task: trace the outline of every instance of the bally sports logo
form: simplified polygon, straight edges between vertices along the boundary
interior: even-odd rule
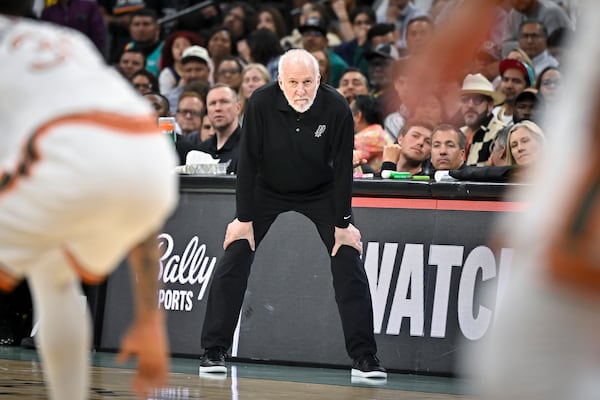
[[[195,300],[202,300],[204,296],[217,261],[217,257],[210,257],[206,255],[206,244],[200,242],[197,236],[192,237],[180,255],[174,253],[175,244],[172,236],[166,233],[158,235],[159,249],[163,250],[160,260],[159,280],[165,285],[171,286],[175,284],[185,285],[186,289],[159,289],[159,307],[166,310],[191,312]]]

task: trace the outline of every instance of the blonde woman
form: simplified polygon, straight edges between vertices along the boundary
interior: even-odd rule
[[[537,164],[542,156],[546,140],[543,131],[538,125],[531,121],[525,120],[514,125],[509,131],[507,143],[508,147],[507,158],[508,165],[517,165],[522,167],[526,167]]]
[[[242,125],[247,102],[248,99],[256,89],[270,82],[271,81],[270,74],[266,67],[264,65],[256,63],[251,63],[242,69],[242,82],[239,91],[239,99],[242,105],[239,116],[239,123]]]

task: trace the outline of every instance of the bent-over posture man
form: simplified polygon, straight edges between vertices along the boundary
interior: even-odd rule
[[[316,59],[305,50],[294,49],[287,52],[280,58],[278,82],[269,84],[256,90],[249,101],[242,134],[237,173],[237,217],[228,226],[224,243],[225,253],[214,275],[209,294],[202,334],[202,346],[206,350],[201,360],[200,372],[226,372],[225,355],[231,344],[240,311],[255,250],[278,215],[293,210],[305,215],[315,224],[323,241],[331,256],[331,268],[336,299],[342,322],[347,352],[353,360],[352,376],[386,378],[386,372],[377,359],[373,328],[372,306],[368,283],[361,259],[362,247],[360,232],[352,224],[351,195],[352,184],[353,118],[347,102],[334,88],[320,83],[319,67]]]
[[[138,355],[138,372],[133,382],[135,391],[141,396],[166,383],[168,367],[168,349],[163,315],[157,308],[158,249],[154,238],[177,200],[177,184],[172,172],[175,161],[173,146],[158,131],[150,106],[120,77],[106,65],[92,43],[80,33],[14,17],[27,11],[32,3],[21,0],[5,0],[0,3],[0,56],[4,70],[0,78],[0,92],[12,94],[0,101],[0,288],[9,290],[24,278],[28,279],[41,329],[36,337],[50,399],[58,400],[81,400],[89,398],[89,350],[91,343],[91,320],[88,312],[81,312],[81,279],[88,283],[97,283],[113,270],[127,253],[134,277],[135,318],[122,343],[120,362],[132,355]]]

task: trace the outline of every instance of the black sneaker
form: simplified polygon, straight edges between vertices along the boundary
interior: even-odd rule
[[[227,371],[225,364],[226,350],[221,347],[215,347],[206,349],[200,360],[199,373],[226,373]]]
[[[387,378],[387,373],[385,369],[380,364],[380,362],[376,356],[371,354],[366,354],[355,359],[354,359],[352,367],[351,375],[355,377],[370,378]]]
[[[36,345],[34,337],[29,336],[23,338],[20,343],[21,347],[23,347],[29,349],[36,349]]]

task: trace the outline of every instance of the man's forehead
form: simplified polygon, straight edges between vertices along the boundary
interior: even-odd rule
[[[514,68],[509,68],[504,71],[504,75],[503,76],[514,78],[519,78],[523,80],[526,80],[526,78],[521,70]]]
[[[356,82],[358,81],[362,83],[365,83],[365,78],[358,72],[350,72],[345,74],[342,78],[343,81],[352,82]]]
[[[542,30],[542,26],[537,22],[525,22],[521,27],[521,32],[527,32],[525,31],[532,32],[537,32]]]
[[[412,127],[408,129],[407,133],[415,133],[419,134],[423,136],[431,137],[432,133],[431,130],[425,127],[416,125],[418,126],[412,126]]]
[[[200,61],[189,61],[182,65],[182,69],[184,70],[189,69],[208,69],[208,67],[204,62]]]
[[[121,58],[124,59],[128,60],[143,59],[143,55],[139,53],[133,52],[125,52]]]
[[[185,96],[187,97],[183,97],[179,102],[179,104],[184,104],[192,106],[197,106],[202,107],[203,103],[202,102],[198,97],[192,96]]]
[[[287,65],[284,71],[283,76],[285,80],[298,80],[315,79],[315,69],[307,65],[299,64],[293,64],[291,65]]]
[[[132,19],[132,23],[135,22],[141,23],[150,24],[154,23],[154,19],[152,17],[148,16],[143,16],[137,15],[139,16],[134,16]]]
[[[432,139],[435,141],[447,141],[458,142],[458,134],[456,131],[452,130],[438,130],[432,134]]]
[[[230,89],[226,87],[219,87],[217,88],[211,89],[207,95],[207,102],[212,101],[227,99],[229,100],[233,99],[233,95],[231,89]]]

